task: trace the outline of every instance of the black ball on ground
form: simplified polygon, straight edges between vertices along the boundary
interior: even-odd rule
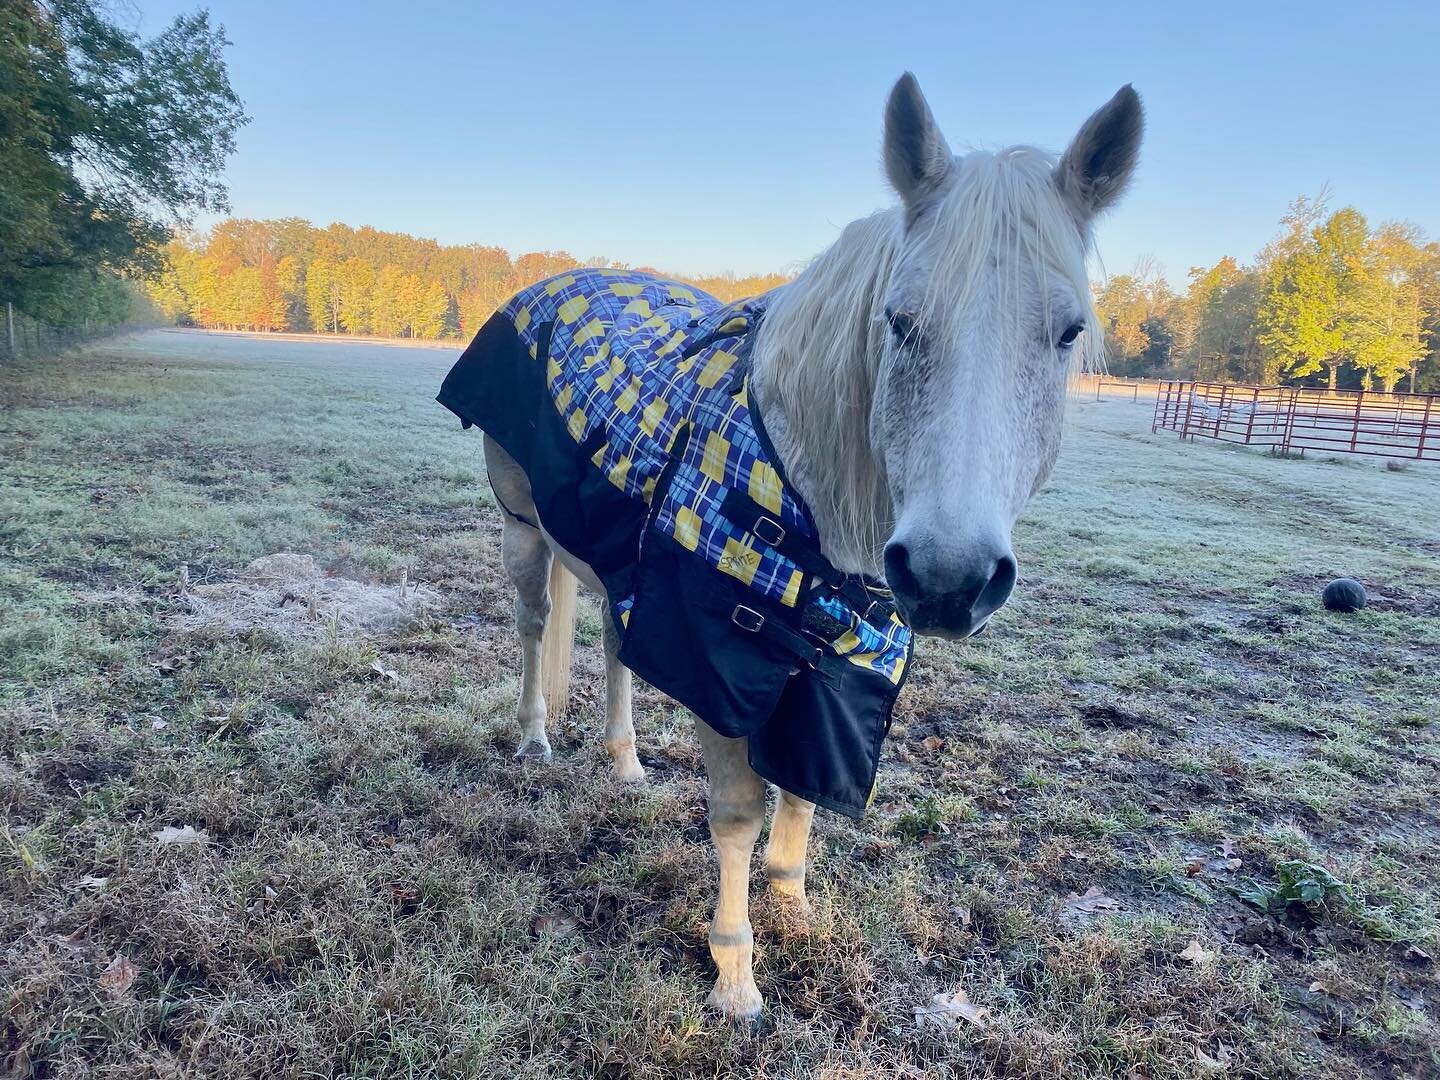
[[[1362,584],[1354,579],[1346,577],[1333,580],[1323,590],[1323,603],[1328,610],[1343,612],[1355,612],[1366,606],[1367,594]]]

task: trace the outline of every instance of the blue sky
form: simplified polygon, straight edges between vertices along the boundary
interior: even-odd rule
[[[1126,81],[1142,92],[1150,122],[1139,173],[1128,200],[1099,225],[1099,251],[1112,274],[1151,254],[1177,284],[1188,267],[1231,254],[1247,259],[1269,238],[1290,199],[1328,185],[1334,205],[1353,203],[1375,220],[1405,219],[1440,237],[1440,75],[1433,59],[1440,5],[1373,3],[1031,4],[794,2],[701,4],[426,3],[215,0],[208,7],[232,37],[231,78],[253,118],[228,169],[234,213],[249,217],[302,216],[321,224],[338,219],[457,242],[492,242],[512,251],[560,249],[686,272],[793,268],[830,242],[845,223],[891,201],[879,167],[880,116],[889,86],[902,70],[914,70],[954,148],[1028,142],[1060,150],[1086,116]],[[137,29],[152,34],[188,3],[137,0]]]

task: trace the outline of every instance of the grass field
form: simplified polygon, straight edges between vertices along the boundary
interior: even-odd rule
[[[988,635],[967,644],[921,642],[870,814],[859,824],[822,814],[811,849],[812,926],[783,919],[755,875],[758,978],[769,1011],[761,1031],[731,1029],[702,1008],[713,975],[703,936],[715,887],[697,748],[686,721],[653,690],[638,693],[637,730],[652,784],[636,792],[614,782],[599,739],[603,701],[596,610],[581,619],[576,692],[550,767],[511,762],[518,650],[477,438],[431,401],[452,354],[439,350],[156,332],[58,361],[0,370],[0,1067],[22,1077],[460,1076],[1075,1077],[1434,1077],[1440,1069],[1440,716],[1440,469],[1386,471],[1378,461],[1289,460],[1151,435],[1144,404],[1079,402],[1061,465],[1016,532],[1022,584]],[[308,552],[333,574],[392,586],[404,572],[444,598],[406,630],[379,637],[179,628],[181,567],[194,587],[230,580],[254,557]],[[1319,607],[1320,586],[1341,573],[1366,582],[1373,604],[1349,617]],[[916,1018],[915,1009],[960,988],[981,1011],[954,1029]],[[189,826],[207,842],[160,842],[157,832]]]

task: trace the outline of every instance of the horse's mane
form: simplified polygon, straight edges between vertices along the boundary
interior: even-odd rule
[[[854,222],[792,282],[769,293],[762,330],[757,340],[755,372],[762,400],[778,403],[786,417],[788,438],[801,461],[785,463],[807,479],[805,495],[817,517],[829,526],[823,541],[833,560],[875,565],[892,528],[892,510],[881,462],[872,450],[869,430],[872,402],[887,331],[883,310],[896,255],[904,238],[904,211],[897,206]],[[962,307],[971,299],[986,265],[1008,245],[1012,254],[1024,254],[1038,275],[1041,301],[1048,306],[1047,272],[1058,271],[1068,279],[1086,312],[1087,329],[1075,358],[1088,371],[1100,357],[1103,340],[1095,321],[1084,263],[1089,237],[1076,244],[1077,225],[1052,180],[1053,156],[1023,145],[995,153],[975,152],[960,160],[956,178],[940,201],[924,214],[917,227],[934,231],[941,273],[931,273],[922,309],[914,314],[923,326],[934,312]],[[1000,304],[1018,310],[1016,280],[1001,282]],[[1011,257],[1002,264],[1018,270],[1021,261]]]

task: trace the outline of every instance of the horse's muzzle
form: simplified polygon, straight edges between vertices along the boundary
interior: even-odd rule
[[[979,552],[966,565],[954,566],[939,561],[929,552],[914,548],[902,541],[892,541],[885,549],[886,578],[902,613],[915,633],[954,639],[966,638],[982,630],[990,617],[1008,600],[1017,579],[1017,563],[1010,552],[991,553]]]

